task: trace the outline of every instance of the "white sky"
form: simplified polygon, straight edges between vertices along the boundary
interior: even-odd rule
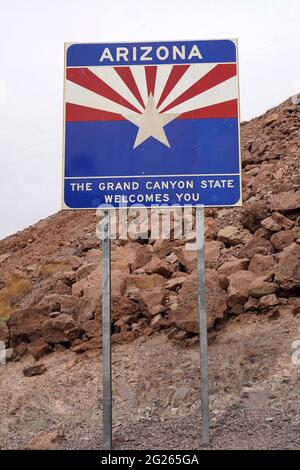
[[[63,42],[94,42],[228,38],[237,37],[239,42],[241,106],[242,120],[249,119],[284,100],[300,89],[300,0],[84,0],[0,0],[0,147],[1,169],[0,204],[0,238],[19,230],[60,209],[61,194],[62,115]]]

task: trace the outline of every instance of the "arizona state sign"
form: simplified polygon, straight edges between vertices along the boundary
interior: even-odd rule
[[[179,205],[232,206],[241,204],[239,132],[239,105],[237,55],[237,45],[235,40],[213,40],[209,41],[195,41],[113,44],[66,44],[64,164],[64,208],[95,208],[102,204],[109,204],[115,207],[127,205]]]

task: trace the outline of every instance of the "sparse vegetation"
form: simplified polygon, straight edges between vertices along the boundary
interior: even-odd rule
[[[0,322],[7,321],[14,306],[18,299],[19,299],[30,290],[31,285],[31,281],[29,279],[21,277],[13,278],[9,279],[5,282],[5,286],[0,292]]]

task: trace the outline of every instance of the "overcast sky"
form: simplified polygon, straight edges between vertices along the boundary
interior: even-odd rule
[[[63,42],[94,42],[228,38],[237,37],[239,42],[241,106],[242,119],[247,120],[278,104],[300,89],[300,0],[79,0],[0,0],[0,146],[1,168],[0,205],[0,238],[19,230],[59,210],[61,202],[62,116],[63,50]]]

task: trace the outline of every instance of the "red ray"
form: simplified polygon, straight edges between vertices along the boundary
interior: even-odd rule
[[[228,79],[236,75],[236,64],[219,64],[201,78],[172,102],[161,111],[161,113],[166,111],[190,99]]]
[[[105,121],[124,120],[125,118],[118,114],[100,110],[95,109],[88,107],[83,106],[69,103],[66,103],[66,122],[74,121],[78,122],[79,121]]]
[[[67,79],[100,95],[125,107],[138,113],[141,112],[136,108],[111,87],[89,70],[86,68],[67,68]]]
[[[168,78],[157,105],[157,109],[160,106],[172,90],[190,66],[189,64],[185,64],[183,65],[174,65]]]
[[[118,74],[125,84],[135,97],[142,106],[144,109],[145,107],[142,97],[138,88],[130,67],[124,67],[126,66],[122,67],[114,67],[114,69]]]
[[[145,71],[147,87],[148,97],[151,93],[153,97],[154,96],[155,84],[156,80],[157,66],[145,66]]]
[[[237,99],[233,99],[228,101],[205,107],[201,108],[181,114],[177,119],[194,119],[215,118],[238,118],[238,108]]]

